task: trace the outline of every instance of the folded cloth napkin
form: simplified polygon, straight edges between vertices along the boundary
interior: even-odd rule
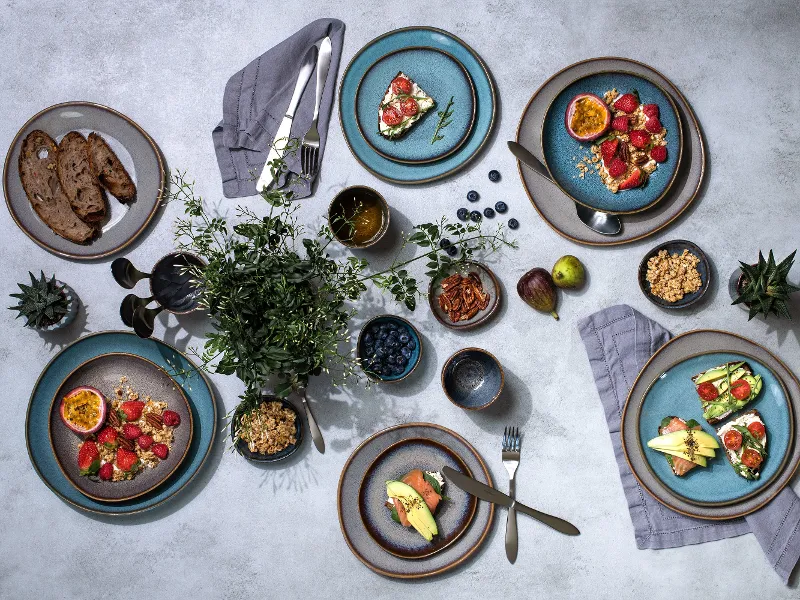
[[[655,549],[675,547],[732,537],[752,532],[762,547],[767,559],[785,583],[800,558],[800,500],[788,485],[765,507],[743,518],[725,521],[710,521],[687,517],[669,509],[657,501],[642,488],[634,477],[625,459],[621,445],[621,418],[627,395],[638,373],[650,357],[673,336],[663,327],[626,305],[617,305],[598,312],[582,320],[578,325],[606,417],[619,470],[634,527],[637,547]]]
[[[343,22],[335,19],[319,19],[309,24],[253,61],[229,79],[223,95],[223,119],[213,131],[212,136],[223,183],[223,194],[229,198],[257,195],[256,182],[262,170],[278,128],[285,114],[293,93],[302,62],[309,48],[325,37],[329,27],[332,46],[331,62],[321,99],[318,126],[320,137],[319,157],[321,162],[325,147],[328,125],[332,111],[345,27]],[[311,125],[315,101],[316,73],[313,73],[294,116],[291,132],[291,137],[302,138]],[[301,172],[299,152],[286,157],[288,171],[278,183],[284,187],[288,178],[293,179]],[[296,198],[311,196],[313,180],[308,179],[291,186]]]

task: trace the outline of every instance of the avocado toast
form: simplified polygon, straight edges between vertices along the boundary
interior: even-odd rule
[[[713,368],[692,377],[703,409],[703,416],[709,424],[716,424],[743,408],[757,397],[762,388],[762,379],[760,375],[754,375],[751,366],[745,361],[727,363]]]
[[[386,482],[388,499],[386,506],[391,512],[391,518],[405,527],[412,527],[429,542],[433,540],[433,536],[438,535],[438,527],[433,516],[439,504],[443,498],[441,494],[443,480],[440,474],[435,472],[424,472],[419,469],[413,469],[399,481],[391,480]]]
[[[659,436],[647,442],[648,447],[665,454],[666,459],[675,475],[681,477],[697,466],[707,467],[707,458],[715,458],[715,450],[720,446],[713,437],[702,430],[701,426],[693,419],[686,421],[676,416],[667,416],[662,420],[658,430]]]
[[[762,464],[767,455],[766,449],[767,441],[767,435],[766,428],[759,412],[754,409],[743,414],[719,428],[717,434],[725,449],[726,456],[737,474],[749,480],[755,480],[759,478]]]

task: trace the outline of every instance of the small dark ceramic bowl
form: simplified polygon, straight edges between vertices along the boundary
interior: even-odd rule
[[[697,303],[706,293],[709,288],[711,279],[711,266],[705,253],[695,244],[686,240],[673,240],[662,244],[649,251],[644,257],[639,265],[638,274],[639,286],[645,296],[652,302],[658,306],[669,309],[684,308]],[[695,292],[685,295],[682,299],[675,302],[669,302],[651,293],[649,283],[646,278],[647,272],[647,264],[650,259],[658,254],[660,250],[665,250],[670,254],[681,254],[685,250],[698,257],[700,261],[696,268],[701,278],[701,288]]]
[[[328,222],[331,230],[338,241],[345,246],[350,248],[363,249],[371,246],[378,242],[386,233],[389,227],[390,217],[389,205],[381,194],[372,188],[365,186],[350,186],[342,190],[334,197],[329,206],[328,213]],[[381,207],[382,215],[381,226],[373,236],[364,242],[356,243],[337,234],[337,226],[334,220],[338,214],[345,209],[341,208],[345,202],[350,202],[352,198],[356,201],[371,200],[376,200]]]
[[[369,357],[366,351],[367,344],[365,337],[369,329],[374,325],[393,323],[399,327],[405,329],[414,343],[407,363],[402,373],[395,375],[380,375],[369,370],[362,364],[365,373],[370,380],[376,382],[398,382],[409,376],[416,368],[420,361],[422,351],[420,335],[414,326],[407,320],[393,315],[381,315],[371,319],[365,323],[359,334],[356,350],[357,356],[361,361],[366,361]]]
[[[296,417],[295,422],[296,430],[295,435],[296,439],[295,443],[273,454],[264,454],[250,451],[246,442],[242,440],[236,441],[236,450],[246,459],[256,462],[275,462],[287,458],[296,452],[302,444],[304,438],[302,420],[301,416],[295,407],[287,401],[273,396],[266,395],[262,397],[262,402],[276,401],[281,403],[283,407],[292,411]],[[231,423],[231,438],[235,443],[235,430],[241,413],[237,408]]]
[[[466,330],[477,326],[489,320],[496,312],[500,304],[501,289],[494,273],[485,265],[481,263],[467,260],[456,264],[446,272],[445,276],[431,279],[428,292],[429,302],[432,312],[437,320],[447,328]],[[471,319],[455,322],[451,321],[450,317],[440,306],[438,300],[441,293],[441,283],[444,278],[457,272],[466,277],[471,272],[476,274],[480,280],[484,291],[489,294],[489,303],[486,309],[480,310]]]
[[[478,410],[486,408],[496,401],[502,391],[504,384],[504,373],[501,365],[493,355],[485,350],[478,348],[467,348],[458,351],[447,360],[442,370],[441,380],[444,391],[449,400],[459,407],[469,410]]]

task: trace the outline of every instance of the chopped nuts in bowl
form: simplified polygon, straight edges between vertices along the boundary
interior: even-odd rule
[[[649,251],[640,263],[638,276],[640,288],[650,301],[664,308],[682,308],[692,305],[702,298],[709,287],[711,274],[710,264],[704,252],[694,243],[684,240],[674,240],[663,244]]]
[[[231,424],[231,436],[237,451],[249,460],[261,462],[272,462],[288,457],[300,447],[303,439],[303,429],[299,413],[290,403],[274,396],[264,395],[259,404],[253,408],[244,409],[241,405],[234,414]]]

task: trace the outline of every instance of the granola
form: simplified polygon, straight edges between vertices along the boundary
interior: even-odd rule
[[[675,302],[682,299],[685,295],[695,292],[702,287],[702,279],[696,267],[700,262],[699,258],[685,249],[680,255],[676,253],[670,255],[667,250],[662,250],[648,260],[646,278],[650,285],[650,290],[652,294],[668,302]]]
[[[296,416],[295,412],[283,406],[279,401],[264,401],[255,408],[243,414],[238,419],[236,437],[246,442],[250,451],[262,454],[274,454],[296,443]]]

